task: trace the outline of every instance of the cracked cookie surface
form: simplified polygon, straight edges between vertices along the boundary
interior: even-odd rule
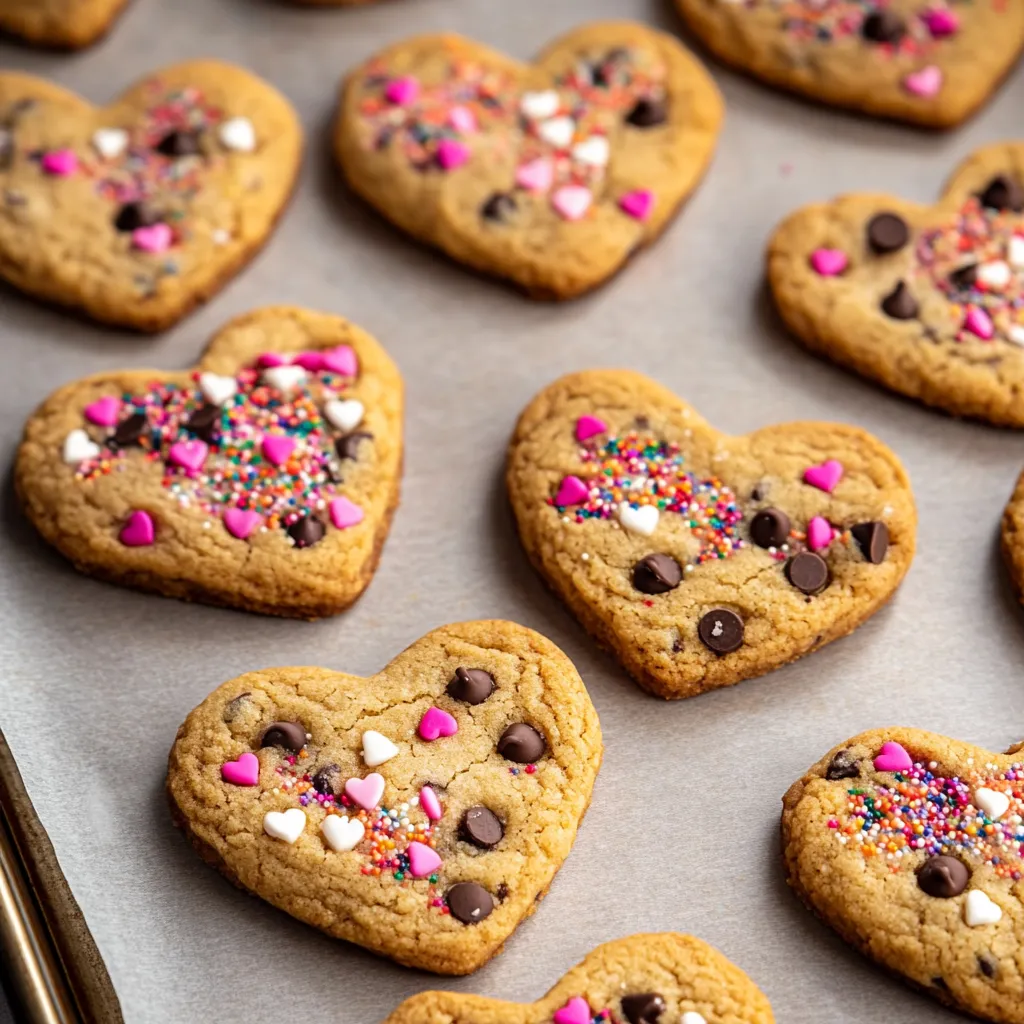
[[[0,31],[17,35],[35,44],[65,48],[78,48],[90,45],[106,33],[129,0],[0,0]]]
[[[943,1003],[999,1024],[1024,1023],[1024,744],[1001,755],[953,739],[913,729],[893,728],[866,732],[831,750],[785,796],[782,822],[784,854],[789,883],[809,907],[857,949]]]
[[[496,954],[521,921],[532,913],[568,854],[591,795],[603,751],[598,717],[574,666],[555,645],[531,630],[506,622],[482,621],[441,627],[415,643],[378,674],[366,679],[320,668],[283,668],[251,673],[222,685],[188,716],[171,751],[167,784],[174,815],[202,856],[236,884],[334,937],[354,942],[406,965],[446,974],[469,974]]]
[[[909,567],[915,546],[916,514],[906,474],[895,455],[872,435],[852,426],[809,422],[771,426],[742,437],[726,437],[704,422],[696,411],[654,381],[628,370],[594,370],[565,376],[538,394],[520,417],[508,453],[507,486],[523,544],[534,566],[600,643],[611,650],[640,685],[666,698],[687,697],[767,672],[853,630],[890,598]]]

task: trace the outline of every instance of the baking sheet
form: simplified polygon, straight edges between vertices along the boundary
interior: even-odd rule
[[[716,68],[729,110],[719,153],[705,184],[667,235],[599,294],[564,307],[533,304],[499,284],[482,281],[396,233],[344,192],[330,162],[326,137],[339,74],[373,51],[410,33],[456,29],[526,59],[552,37],[588,19],[632,16],[677,31],[680,24],[663,0],[407,0],[352,10],[298,9],[270,0],[136,0],[111,36],[96,49],[67,57],[0,42],[0,65],[53,77],[99,103],[160,64],[208,55],[238,62],[278,84],[300,111],[311,141],[297,199],[265,253],[205,309],[158,339],[95,328],[0,289],[3,383],[0,417],[5,484],[0,535],[0,718],[32,798],[109,967],[129,1024],[203,1020],[213,1009],[222,1024],[289,1018],[373,1024],[414,991],[437,986],[532,1001],[599,942],[639,931],[683,930],[714,943],[753,977],[788,1024],[936,1024],[958,1018],[873,968],[812,918],[787,891],[779,865],[778,816],[785,788],[834,743],[865,728],[902,723],[948,733],[1000,750],[1024,736],[1024,630],[996,550],[999,515],[1024,460],[1024,435],[959,423],[887,394],[806,354],[782,333],[763,292],[762,251],[771,227],[795,206],[845,190],[895,191],[928,202],[956,162],[980,144],[1022,133],[1024,66],[975,122],[952,134],[933,135],[816,109]],[[166,754],[184,715],[222,680],[270,664],[319,664],[369,674],[422,634],[449,620],[503,616],[542,630],[575,659],[600,713],[608,749],[591,810],[549,897],[491,965],[469,979],[437,981],[336,942],[234,889],[201,862],[171,825],[162,792]],[[641,693],[593,644],[527,567],[514,533],[501,482],[504,448],[516,415],[537,390],[565,371],[608,364],[634,367],[676,389],[720,427],[737,433],[789,418],[830,418],[863,425],[895,448],[911,473],[922,516],[918,559],[894,603],[853,636],[771,676],[670,707]],[[8,477],[23,420],[51,389],[83,374],[120,367],[183,368],[227,318],[267,302],[297,303],[342,313],[372,331],[395,356],[409,387],[404,497],[376,579],[360,603],[345,616],[314,624],[277,621],[142,595],[82,578],[38,540],[16,509]]]

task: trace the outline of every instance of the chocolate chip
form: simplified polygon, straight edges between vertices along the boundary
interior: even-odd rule
[[[125,448],[138,445],[142,436],[148,428],[148,420],[145,413],[135,412],[118,424],[111,439],[111,443],[117,448]]]
[[[917,879],[920,889],[932,897],[946,899],[958,896],[966,889],[970,879],[970,873],[965,865],[955,858],[943,855],[939,855],[926,860],[917,872]]]
[[[226,704],[222,713],[222,721],[227,724],[236,720],[246,709],[250,702],[251,692],[246,692],[237,696]]]
[[[460,829],[461,837],[466,841],[482,849],[492,849],[500,842],[504,835],[504,829],[500,820],[491,810],[484,806],[478,805],[468,809],[463,816]]]
[[[219,435],[219,431],[221,419],[221,408],[211,404],[204,404],[196,409],[184,424],[184,429],[208,443],[214,443]]]
[[[948,279],[952,287],[960,291],[970,291],[976,283],[977,277],[977,263],[972,263],[960,267],[950,273]]]
[[[499,901],[504,901],[508,896],[510,891],[507,883],[501,882],[497,888],[496,895]]]
[[[977,960],[979,968],[984,975],[991,979],[995,978],[998,971],[998,961],[988,953],[977,954]]]
[[[883,562],[887,553],[890,539],[888,527],[884,522],[874,521],[858,524],[852,527],[851,534],[858,544],[866,560],[873,564],[879,564]]]
[[[459,666],[447,688],[447,694],[453,698],[471,705],[478,705],[488,699],[495,689],[496,684],[491,674],[481,669],[466,669]]]
[[[323,522],[316,516],[312,514],[307,514],[294,522],[287,527],[287,532],[293,541],[295,547],[300,549],[312,547],[325,537],[326,528]]]
[[[898,42],[906,33],[906,23],[896,12],[888,8],[884,8],[873,12],[864,19],[862,26],[862,34],[864,38],[873,42],[890,44]]]
[[[523,764],[533,763],[543,756],[547,745],[542,735],[530,725],[523,723],[516,723],[507,728],[497,744],[497,752],[508,760]]]
[[[881,310],[891,318],[899,320],[909,320],[915,318],[919,311],[919,304],[905,282],[901,280],[896,285],[892,292],[885,296],[881,303]]]
[[[709,649],[718,654],[726,654],[735,651],[742,645],[744,636],[744,624],[739,615],[729,609],[715,608],[705,614],[700,621],[698,627],[698,634],[701,640]]]
[[[518,205],[514,197],[507,193],[495,192],[482,205],[480,213],[483,219],[499,223],[506,223],[512,219],[517,211]]]
[[[869,246],[876,254],[886,254],[895,252],[903,248],[909,240],[910,235],[907,223],[899,216],[893,213],[880,213],[871,218],[867,226],[867,237]]]
[[[860,761],[852,756],[849,750],[843,749],[835,754],[826,770],[826,780],[835,781],[859,777],[860,772]]]
[[[131,232],[139,228],[150,226],[159,222],[162,218],[161,213],[150,203],[143,201],[135,201],[124,204],[120,207],[114,221],[115,228],[121,232]]]
[[[802,551],[793,557],[787,562],[785,570],[787,578],[794,587],[806,595],[815,595],[827,586],[829,579],[829,572],[827,564],[821,556],[811,551]]]
[[[666,1005],[662,995],[655,993],[645,993],[625,996],[621,999],[622,1010],[630,1024],[654,1024],[666,1009]]]
[[[948,985],[941,976],[937,976],[932,978],[931,982],[932,986],[942,991],[948,991]]]
[[[340,767],[336,764],[330,763],[320,768],[312,778],[312,786],[319,793],[325,795],[334,795],[338,790],[338,784],[341,779]]]
[[[373,435],[366,432],[354,432],[339,438],[335,446],[338,459],[357,461],[359,449],[363,441],[373,440]]]
[[[998,175],[992,179],[979,197],[983,206],[994,210],[1018,212],[1024,211],[1024,189],[1019,182],[1005,175]]]
[[[633,586],[641,592],[650,595],[659,595],[670,591],[678,587],[682,579],[683,573],[679,563],[671,556],[660,552],[646,556],[634,565],[632,576]]]
[[[452,917],[465,924],[476,924],[488,917],[494,909],[494,902],[489,892],[480,885],[470,882],[461,882],[454,885],[447,891],[446,900]]]
[[[789,537],[791,526],[790,520],[786,513],[774,507],[761,510],[752,519],[750,528],[751,540],[761,548],[781,547]]]
[[[0,169],[6,169],[10,167],[13,159],[15,149],[13,136],[11,132],[4,128],[0,128]]]
[[[177,158],[199,154],[201,150],[199,131],[173,130],[164,136],[155,148],[160,153],[166,156]]]
[[[667,102],[663,99],[656,99],[644,97],[639,99],[627,116],[627,122],[637,127],[644,128],[654,127],[663,124],[667,119],[668,113]]]
[[[303,748],[306,742],[306,728],[298,722],[287,722],[279,721],[271,724],[264,732],[260,741],[260,747],[277,746],[297,753]]]

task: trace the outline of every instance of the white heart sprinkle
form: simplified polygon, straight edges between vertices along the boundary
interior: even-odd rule
[[[266,834],[274,838],[280,839],[290,844],[294,843],[304,830],[306,823],[306,815],[300,808],[291,808],[283,812],[271,811],[266,813],[263,820],[263,827]]]
[[[680,1024],[707,1024],[706,1019],[700,1013],[693,1011],[686,1011],[681,1018]]]
[[[607,137],[602,135],[593,135],[573,147],[572,154],[577,161],[596,167],[603,167],[608,164],[610,156],[610,144]]]
[[[646,536],[651,536],[656,530],[659,519],[659,509],[653,505],[646,505],[635,508],[626,502],[621,502],[618,509],[618,517],[621,524],[627,530]]]
[[[283,392],[288,392],[301,385],[306,380],[306,370],[300,365],[284,365],[264,369],[262,375],[264,381],[271,386]]]
[[[93,133],[92,144],[101,157],[108,159],[113,159],[121,155],[127,147],[130,138],[126,130],[116,128],[102,128]]]
[[[977,927],[996,923],[1002,918],[1002,910],[984,891],[973,889],[968,893],[964,908],[964,918],[967,925],[971,927]]]
[[[1024,326],[1020,325],[1014,325],[1009,329],[1008,336],[1011,341],[1019,345],[1024,345]]]
[[[341,816],[334,814],[330,814],[322,821],[321,830],[329,846],[336,852],[343,852],[353,850],[365,835],[365,826],[357,819],[351,819],[347,816]]]
[[[224,122],[219,128],[219,137],[222,144],[228,149],[240,152],[253,152],[256,147],[256,133],[252,122],[246,117],[235,117]]]
[[[97,458],[100,454],[101,448],[94,443],[83,429],[75,429],[70,432],[65,439],[63,447],[63,462],[76,465],[84,461]]]
[[[207,401],[213,405],[222,406],[238,392],[237,384],[234,378],[215,374],[211,372],[205,372],[200,375],[198,383],[200,390]]]
[[[564,116],[549,119],[542,122],[538,125],[538,132],[542,139],[559,149],[566,149],[572,141],[575,130],[575,123],[572,118]]]
[[[1019,269],[1024,267],[1024,236],[1018,235],[1014,235],[1011,239],[1008,248],[1008,261],[1014,267]]]
[[[398,754],[399,750],[395,744],[379,732],[372,730],[364,731],[362,738],[363,748],[362,754],[364,762],[368,767],[376,767],[383,764]]]
[[[989,287],[999,289],[1005,288],[1010,282],[1012,278],[1012,273],[1008,264],[1000,260],[981,263],[977,269],[977,280]]]
[[[553,90],[538,92],[528,92],[523,95],[520,102],[520,110],[526,116],[533,119],[542,119],[551,117],[556,113],[560,105],[560,99],[558,93]]]
[[[975,804],[993,821],[997,821],[1005,815],[1010,805],[1009,797],[1003,792],[985,788],[980,788],[974,792]]]
[[[362,421],[365,409],[362,403],[355,399],[343,400],[334,399],[327,402],[324,407],[324,414],[326,418],[333,426],[342,431],[347,432],[356,428]]]

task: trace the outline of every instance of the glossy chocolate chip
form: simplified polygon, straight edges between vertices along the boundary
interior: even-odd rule
[[[884,522],[872,521],[855,525],[851,530],[851,534],[860,548],[866,560],[873,564],[879,564],[883,562],[888,550],[890,539],[888,527]]]
[[[738,614],[728,609],[715,608],[705,614],[700,621],[698,627],[698,634],[702,642],[711,650],[717,654],[726,654],[735,651],[742,645],[744,636],[744,626],[743,621]]]
[[[184,424],[184,429],[208,443],[214,443],[220,433],[221,413],[220,407],[210,404],[205,404],[195,410]]]
[[[666,1009],[666,1005],[662,996],[657,993],[645,993],[625,996],[621,999],[622,1010],[630,1024],[655,1024]]]
[[[796,589],[807,595],[815,595],[825,588],[829,581],[829,572],[827,564],[821,556],[811,551],[802,551],[793,557],[787,562],[785,571],[788,580]]]
[[[977,279],[977,263],[971,263],[960,267],[949,274],[949,281],[952,287],[960,291],[970,291],[976,283]]]
[[[313,777],[312,786],[319,793],[325,795],[333,795],[338,792],[341,775],[340,767],[336,764],[330,763],[320,768]]]
[[[279,721],[271,724],[264,732],[260,741],[260,747],[276,746],[297,753],[303,748],[306,742],[306,728],[300,723]]]
[[[667,102],[662,99],[644,98],[639,99],[625,119],[631,125],[642,128],[648,128],[657,126],[666,122],[668,114]]]
[[[448,695],[455,699],[471,705],[479,705],[490,697],[496,686],[494,679],[489,673],[481,669],[467,669],[459,666],[448,685],[447,690]]]
[[[518,209],[518,205],[514,197],[508,193],[494,192],[483,204],[480,212],[483,219],[498,223],[507,223],[514,217]]]
[[[504,829],[500,820],[491,810],[484,806],[478,805],[468,809],[463,816],[460,828],[460,835],[466,841],[482,849],[492,849],[500,842],[504,835]]]
[[[122,420],[117,426],[111,439],[112,444],[118,448],[125,448],[138,445],[142,436],[148,428],[148,419],[144,413],[137,412]]]
[[[897,42],[906,34],[906,24],[901,16],[887,7],[873,12],[866,17],[862,24],[862,34],[864,38],[872,42],[893,44]]]
[[[632,576],[633,585],[638,591],[650,595],[659,595],[670,591],[679,586],[683,575],[682,569],[676,559],[669,555],[661,553],[657,553],[646,556],[634,565]]]
[[[173,130],[164,136],[156,146],[156,150],[163,155],[176,158],[199,154],[201,150],[199,133],[195,131],[179,130]]]
[[[869,246],[876,254],[888,254],[898,251],[904,247],[909,240],[910,235],[907,223],[897,214],[885,212],[872,217],[867,226],[867,237]]]
[[[970,879],[970,873],[965,865],[955,858],[943,855],[939,855],[926,860],[917,872],[917,879],[920,889],[932,897],[946,899],[958,896],[966,889]]]
[[[1005,175],[999,175],[991,180],[979,197],[983,206],[994,210],[1018,212],[1024,211],[1024,188],[1018,181]]]
[[[881,308],[886,315],[896,320],[908,320],[916,318],[920,308],[918,302],[905,282],[901,280],[889,294],[884,297],[881,303]]]
[[[826,770],[826,780],[835,781],[859,777],[860,772],[860,761],[852,756],[849,750],[844,749],[837,752],[832,759]]]
[[[142,227],[152,226],[161,220],[161,215],[152,204],[144,201],[135,201],[126,203],[120,207],[114,221],[115,228],[121,232],[131,232]]]
[[[353,432],[338,439],[335,446],[338,459],[358,461],[359,450],[363,442],[373,440],[373,435],[366,432]]]
[[[977,960],[980,971],[989,979],[995,978],[998,972],[998,961],[989,953],[977,954]]]
[[[251,692],[246,692],[237,696],[226,704],[222,713],[222,720],[226,723],[230,723],[236,720],[247,708],[251,701]]]
[[[761,548],[781,547],[788,539],[791,527],[791,523],[787,514],[779,509],[773,507],[759,511],[752,519],[750,528],[751,540]]]
[[[326,528],[323,522],[316,516],[312,514],[307,514],[287,527],[287,532],[293,541],[295,547],[301,549],[312,547],[324,538],[326,532]]]
[[[497,744],[497,752],[508,760],[523,764],[529,764],[535,762],[542,757],[546,749],[546,744],[542,735],[530,725],[523,723],[516,723],[507,728]]]
[[[494,909],[494,901],[489,892],[477,883],[461,882],[451,886],[446,895],[446,901],[452,917],[465,924],[476,924],[488,917]]]

